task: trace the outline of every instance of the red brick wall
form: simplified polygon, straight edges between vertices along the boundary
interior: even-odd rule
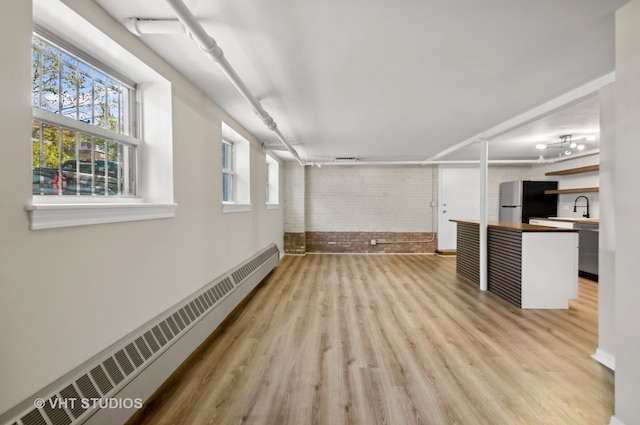
[[[437,236],[433,241],[427,242],[432,238],[432,233],[412,232],[306,232],[306,252],[339,253],[434,253],[437,247]],[[376,245],[371,245],[371,240],[377,240]]]
[[[284,237],[284,246],[285,254],[306,254],[306,241],[305,232],[297,233],[285,232]]]

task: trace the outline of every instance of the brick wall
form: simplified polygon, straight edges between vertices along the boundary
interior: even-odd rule
[[[304,232],[297,233],[289,232],[284,232],[284,246],[285,254],[306,254],[306,236]]]
[[[433,231],[437,232],[437,224],[432,225],[432,214],[437,214],[437,208],[431,208],[431,202],[438,202],[436,166],[399,165],[350,165],[315,167],[302,167],[288,160],[284,165],[285,253],[300,254],[307,252],[333,252],[374,253],[378,252],[411,253],[429,253],[437,250],[437,239],[428,243],[416,242],[430,240]],[[503,181],[531,179],[531,166],[490,166],[489,171],[489,220],[498,220],[499,183]],[[371,245],[371,239],[403,242]]]
[[[433,166],[403,165],[346,165],[342,166],[306,167],[306,230],[314,232],[400,232],[408,233],[432,231],[432,214],[437,211],[429,203],[437,200],[437,186],[434,181],[438,174]]]
[[[306,252],[323,253],[434,253],[437,247],[437,236],[433,241],[429,241],[432,237],[431,232],[306,232]],[[376,240],[376,245],[371,245],[371,240]]]

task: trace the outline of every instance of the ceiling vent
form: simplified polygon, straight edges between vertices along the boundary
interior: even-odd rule
[[[359,158],[353,157],[335,157],[334,160],[334,162],[355,162],[359,161]]]

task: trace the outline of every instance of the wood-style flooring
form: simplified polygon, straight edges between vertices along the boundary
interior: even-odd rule
[[[284,257],[276,269],[132,419],[129,424],[258,424],[325,425],[358,424],[366,425],[453,424],[600,425],[608,423],[613,411],[613,373],[589,357],[597,348],[597,283],[580,279],[580,297],[566,310],[521,310],[455,276],[455,259],[430,255],[309,255]]]

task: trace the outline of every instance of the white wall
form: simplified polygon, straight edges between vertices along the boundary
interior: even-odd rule
[[[431,208],[430,201],[438,201],[436,166],[392,165],[367,166],[363,165],[352,165],[313,167],[306,167],[306,191],[299,186],[305,182],[304,168],[288,161],[285,165],[285,196],[286,202],[285,231],[305,232],[305,220],[300,216],[306,208],[306,231],[375,231],[432,232],[431,214],[437,214],[437,208]],[[531,179],[532,169],[530,165],[491,165],[489,169],[488,213],[490,220],[499,220],[499,184],[506,181]],[[300,204],[300,196],[306,198],[306,206]],[[437,231],[437,219],[432,228]]]
[[[638,223],[638,214],[640,210],[640,199],[638,192],[640,185],[640,172],[639,168],[640,146],[638,139],[640,132],[640,24],[640,0],[633,0],[616,12],[616,80],[614,90],[614,112],[616,117],[615,132],[615,159],[614,164],[615,176],[615,238],[616,246],[615,263],[615,357],[616,363],[615,386],[615,417],[627,425],[640,424],[640,328],[640,285],[638,281],[638,247],[640,240],[640,227]]]
[[[556,176],[545,176],[546,172],[575,168],[586,166],[599,164],[599,155],[596,154],[539,166],[534,166],[533,170],[532,179],[537,180],[553,180],[558,181],[558,189],[565,189],[583,187],[599,187],[599,172],[592,172],[566,175]],[[600,218],[600,197],[599,192],[588,192],[586,193],[560,194],[558,201],[558,216],[569,217],[581,217],[586,209],[578,207],[574,214],[573,209],[575,201],[578,196],[585,196],[589,199],[590,213],[591,218]],[[582,197],[577,204],[579,206],[587,204]]]
[[[294,161],[286,161],[284,164],[284,228],[284,232],[301,233],[305,232],[305,167],[300,165]]]
[[[30,97],[31,1],[6,0],[0,3],[0,46],[7,59],[0,62],[0,90],[2,97],[0,112],[4,154],[0,156],[0,181],[5,182],[0,203],[0,332],[0,414],[72,369],[98,352],[270,243],[276,242],[283,252],[283,208],[267,210],[265,203],[266,166],[264,154],[258,142],[235,124],[222,111],[92,2],[74,1],[69,3],[103,31],[140,56],[172,83],[174,151],[174,196],[178,205],[176,218],[35,231],[30,231],[25,207],[30,201],[30,132],[31,116]],[[252,185],[252,212],[223,214],[221,206],[221,120],[225,120],[251,141]]]
[[[598,348],[595,354],[595,358],[612,368],[615,363],[615,295],[616,227],[615,218],[616,212],[615,183],[615,141],[614,84],[600,90],[599,98],[600,104],[600,168],[599,172],[600,186],[599,250],[598,285]]]
[[[490,165],[488,169],[488,190],[487,194],[488,210],[488,221],[498,221],[500,208],[499,195],[500,184],[504,182],[523,180],[531,180],[532,168],[530,165],[523,166],[505,165]]]
[[[430,207],[430,202],[437,199],[437,173],[434,167],[429,166],[389,165],[339,165],[341,166],[306,167],[306,231],[353,231],[432,232],[432,214],[436,209]]]

